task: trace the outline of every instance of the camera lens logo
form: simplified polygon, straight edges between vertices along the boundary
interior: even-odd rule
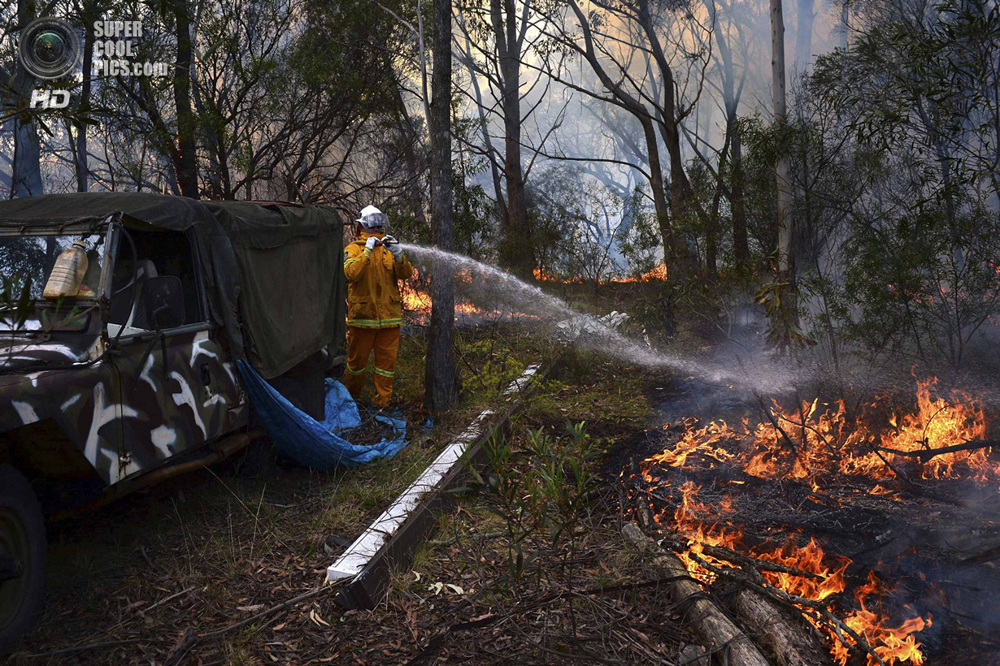
[[[43,17],[32,21],[21,33],[18,46],[19,57],[27,72],[41,80],[55,80],[70,74],[78,64],[81,50],[79,37],[72,25],[63,19]]]

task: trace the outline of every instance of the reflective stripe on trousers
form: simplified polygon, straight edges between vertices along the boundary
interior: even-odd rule
[[[400,327],[378,328],[369,328],[348,326],[348,354],[347,371],[344,377],[344,383],[352,395],[357,400],[364,385],[364,375],[370,356],[374,351],[374,379],[375,393],[373,404],[384,407],[388,406],[392,394],[395,368],[400,338]]]

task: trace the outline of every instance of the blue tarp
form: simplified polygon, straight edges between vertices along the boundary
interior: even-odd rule
[[[391,429],[392,437],[371,445],[354,445],[342,436],[359,427],[362,422],[356,403],[341,383],[328,378],[325,402],[325,420],[319,422],[296,408],[287,399],[271,386],[246,362],[239,360],[238,366],[251,401],[279,450],[300,464],[318,470],[329,470],[339,465],[352,466],[363,464],[379,458],[391,457],[407,445],[405,420],[379,415],[374,418]]]

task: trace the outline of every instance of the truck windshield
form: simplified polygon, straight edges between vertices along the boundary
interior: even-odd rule
[[[25,330],[38,330],[47,328],[46,324],[50,314],[55,314],[50,307],[41,307],[47,311],[41,318],[34,305],[43,300],[43,290],[59,255],[76,241],[83,239],[85,243],[88,266],[76,298],[70,300],[95,298],[101,276],[102,252],[99,247],[104,241],[103,233],[84,237],[74,235],[0,236],[0,291],[4,292],[0,306],[0,331],[18,328]],[[31,316],[18,327],[19,312],[16,306],[25,287],[29,290]],[[62,316],[57,316],[61,321],[73,308],[72,304]]]

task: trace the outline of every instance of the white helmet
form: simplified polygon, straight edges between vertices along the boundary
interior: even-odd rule
[[[368,231],[383,229],[387,225],[388,219],[386,215],[374,206],[369,205],[362,209],[360,217],[356,222],[362,225]]]

